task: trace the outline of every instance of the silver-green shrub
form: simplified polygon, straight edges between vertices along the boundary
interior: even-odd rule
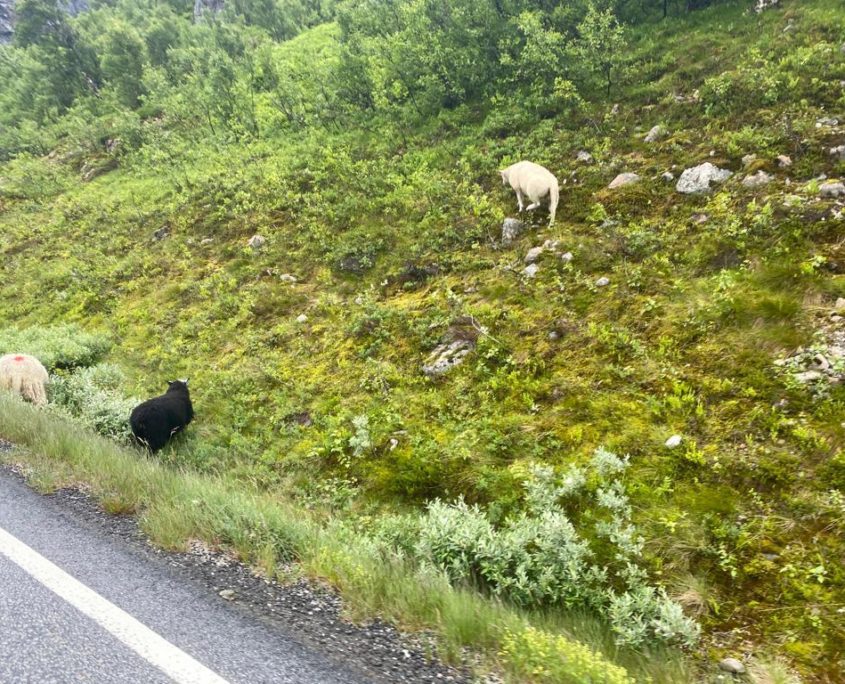
[[[559,478],[550,466],[535,467],[526,483],[526,509],[495,527],[481,507],[459,500],[452,503],[432,501],[419,524],[417,542],[409,549],[409,527],[404,524],[402,538],[406,547],[418,560],[442,569],[453,582],[475,582],[497,595],[526,607],[556,606],[592,608],[606,617],[619,643],[638,647],[650,641],[691,645],[698,639],[699,627],[661,588],[651,585],[641,557],[645,542],[632,521],[632,511],[623,478],[629,462],[604,449],[597,449],[587,469],[572,468]],[[568,499],[593,510],[593,541],[581,535],[564,509]]]

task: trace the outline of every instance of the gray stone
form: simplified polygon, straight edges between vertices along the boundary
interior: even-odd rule
[[[836,197],[845,196],[845,185],[841,182],[828,181],[822,184],[819,189],[819,194],[823,197],[838,198]]]
[[[297,278],[291,274],[285,273],[280,276],[280,280],[283,282],[291,283],[295,283],[297,282]]]
[[[614,189],[637,182],[641,179],[637,173],[627,172],[617,175],[614,179],[608,186],[609,189]]]
[[[838,157],[838,160],[845,161],[845,144],[836,147],[832,147],[829,149],[829,153],[831,156]]]
[[[301,314],[296,318],[296,322],[300,323],[300,324],[304,323],[308,321],[308,318],[306,314]]]
[[[219,592],[219,595],[226,600],[231,601],[235,599],[236,593],[233,589],[224,589]]]
[[[266,242],[266,238],[258,234],[251,237],[248,241],[248,246],[255,250],[259,250]]]
[[[536,262],[544,251],[544,247],[540,246],[539,247],[535,247],[529,250],[526,255],[524,261],[527,264],[532,264]]]
[[[502,244],[509,245],[524,231],[524,223],[516,218],[507,218],[503,221],[502,230]]]
[[[827,127],[836,127],[839,123],[838,119],[833,118],[829,117],[823,117],[818,119],[816,123],[816,128]]]
[[[430,377],[437,377],[443,375],[462,363],[475,346],[472,341],[464,339],[457,339],[450,342],[441,344],[437,346],[422,367],[424,374]]]
[[[593,159],[592,155],[588,152],[584,150],[579,150],[576,155],[576,159],[578,162],[587,163],[587,164],[592,163]]]
[[[675,178],[674,174],[668,171],[667,171],[663,173],[661,177],[664,181],[669,182],[673,181]]]
[[[746,669],[742,662],[734,658],[726,658],[719,662],[719,668],[732,674],[743,674]]]
[[[674,448],[680,445],[682,441],[681,435],[671,435],[666,441],[664,445],[668,448]]]
[[[709,191],[711,183],[717,183],[722,182],[731,176],[732,174],[729,170],[721,169],[709,162],[706,162],[701,165],[684,170],[676,186],[676,191],[686,194],[700,193]]]
[[[653,143],[658,141],[666,136],[667,132],[665,128],[659,124],[651,128],[645,136],[644,141],[648,143]]]
[[[562,261],[566,263],[570,262],[574,258],[572,253],[571,252],[567,252],[563,254],[560,257]]]
[[[781,168],[788,168],[792,166],[792,162],[791,158],[787,155],[779,155],[777,158],[778,166]]]
[[[200,245],[204,246],[212,244],[214,242],[213,238],[209,237],[205,237],[207,238],[203,238],[200,242]]]
[[[774,176],[771,175],[762,170],[758,170],[755,174],[747,176],[742,180],[742,185],[749,188],[757,188],[768,184],[774,180]]]
[[[709,221],[709,215],[702,213],[695,213],[691,218],[693,222],[700,225],[705,223]]]
[[[747,167],[757,159],[757,154],[748,154],[742,157],[742,164]]]
[[[531,263],[523,269],[522,273],[525,277],[530,278],[534,278],[539,270],[539,265],[535,263]]]
[[[834,311],[838,314],[845,315],[845,298],[841,297],[836,300],[834,307]]]
[[[598,287],[603,287],[607,286],[610,282],[609,278],[605,277],[602,277],[597,280],[596,279],[595,285]]]
[[[813,370],[809,370],[811,371],[806,371],[795,374],[795,380],[803,384],[806,384],[820,380],[824,377],[823,373]]]

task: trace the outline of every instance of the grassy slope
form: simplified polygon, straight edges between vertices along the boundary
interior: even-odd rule
[[[776,101],[745,108],[728,103],[708,114],[701,103],[678,103],[673,94],[689,95],[708,76],[754,63],[753,46],[780,59],[802,46],[841,39],[845,25],[832,0],[814,0],[752,17],[733,5],[648,29],[634,47],[628,88],[618,92],[619,115],[600,103],[578,127],[551,120],[520,129],[516,115],[452,112],[404,137],[381,130],[297,134],[240,148],[183,150],[173,161],[139,159],[86,185],[58,161],[33,163],[30,189],[54,175],[62,191],[45,200],[0,199],[0,242],[6,274],[0,285],[0,315],[19,326],[74,320],[115,332],[113,359],[132,373],[135,394],[158,391],[169,375],[190,376],[199,418],[188,443],[166,457],[279,492],[293,485],[313,499],[357,483],[363,493],[356,507],[407,505],[460,493],[505,512],[518,503],[522,473],[533,459],[560,465],[584,459],[599,443],[633,456],[638,513],[657,571],[699,611],[718,642],[735,649],[763,641],[821,679],[842,669],[843,524],[826,492],[843,484],[843,388],[818,399],[784,380],[771,361],[812,338],[819,313],[845,291],[842,227],[799,181],[844,172],[822,149],[844,141],[814,126],[833,82],[845,77],[842,53],[832,51],[823,86],[785,85]],[[491,243],[514,200],[495,181],[497,166],[524,156],[545,163],[564,179],[577,170],[577,183],[567,183],[554,229],[538,226],[508,250]],[[737,171],[748,152],[778,179],[762,191],[745,191],[735,179],[711,196],[684,198],[658,178],[663,171],[709,160]],[[468,314],[490,330],[467,363],[441,382],[428,381],[418,368],[451,323]],[[519,276],[525,249],[553,238],[576,256],[569,266],[546,256],[534,281]],[[354,415],[368,415],[372,447],[358,458],[348,448]],[[616,173],[630,169],[645,179],[621,192],[604,189]],[[647,146],[640,135],[657,122],[668,126],[670,138]],[[437,275],[407,283],[408,267],[437,266]],[[245,242],[255,232],[268,237],[267,248],[254,255]],[[577,149],[589,149],[599,163],[581,167],[573,161]],[[791,153],[795,165],[785,173],[772,160],[776,154]],[[683,446],[670,452],[662,444],[673,433],[685,435]],[[792,209],[782,203],[788,193],[804,198]],[[170,236],[154,243],[152,233],[165,225]],[[293,417],[307,411],[314,425],[302,426]],[[295,286],[279,281],[282,272],[298,276]],[[560,341],[548,339],[555,325],[566,332]],[[603,274],[611,279],[607,289],[592,285]],[[690,219],[701,211],[710,217],[702,226]],[[345,272],[352,256],[363,273]],[[782,33],[789,16],[798,29]]]

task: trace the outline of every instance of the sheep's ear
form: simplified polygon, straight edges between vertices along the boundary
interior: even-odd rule
[[[188,378],[183,378],[185,379],[181,379],[181,382],[188,386]]]

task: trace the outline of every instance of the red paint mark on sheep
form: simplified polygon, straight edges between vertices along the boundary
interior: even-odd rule
[[[21,355],[17,355],[12,359],[16,362],[21,362],[25,361],[25,357]]]

